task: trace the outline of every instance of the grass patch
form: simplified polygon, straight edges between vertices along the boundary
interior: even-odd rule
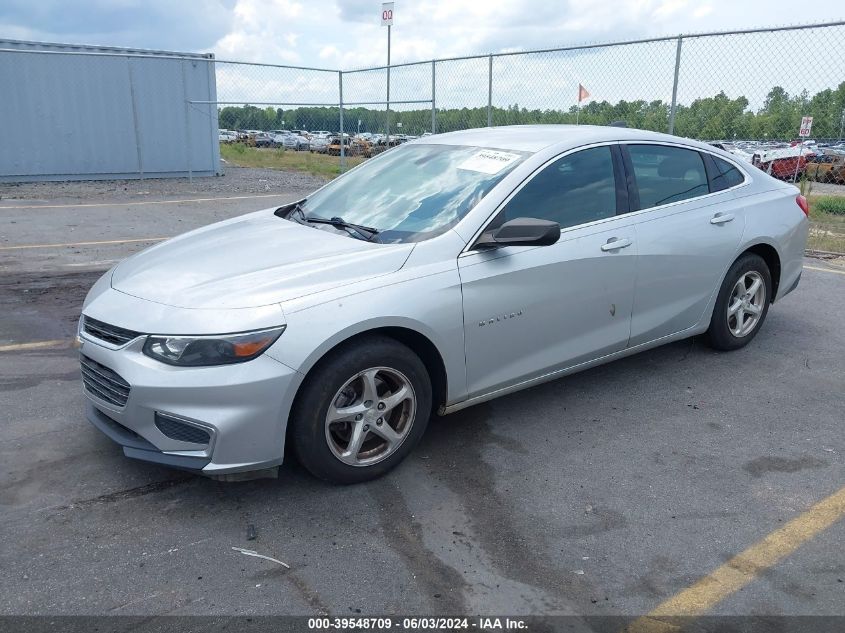
[[[810,228],[807,246],[808,249],[840,253],[845,253],[845,197],[827,196],[811,196],[809,200],[810,206]]]
[[[818,196],[813,198],[812,205],[814,211],[824,214],[842,216],[845,218],[845,196]]]
[[[288,171],[297,171],[331,179],[340,174],[340,158],[336,156],[293,150],[248,147],[240,143],[221,144],[220,149],[222,158],[232,165],[243,167],[265,168]],[[346,157],[348,169],[364,161],[362,157]]]

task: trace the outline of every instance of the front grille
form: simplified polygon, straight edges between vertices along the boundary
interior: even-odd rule
[[[155,416],[155,424],[164,435],[172,439],[185,442],[200,444],[208,444],[211,438],[210,433],[203,429],[193,425],[182,422],[173,418],[156,413]]]
[[[85,389],[94,396],[104,401],[120,407],[126,406],[130,391],[130,386],[119,374],[84,355],[80,355],[82,378]]]
[[[105,323],[100,321],[83,315],[83,323],[82,327],[84,332],[96,338],[117,346],[121,346],[138,337],[141,333]]]

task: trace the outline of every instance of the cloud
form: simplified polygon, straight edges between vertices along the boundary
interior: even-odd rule
[[[713,9],[712,5],[701,5],[697,7],[693,12],[693,16],[698,19],[702,18],[712,13]]]
[[[260,62],[297,64],[302,63],[302,56],[298,48],[299,34],[291,30],[292,26],[297,24],[303,14],[303,5],[293,0],[236,0],[233,10],[228,32],[214,44],[213,49],[221,58],[244,60]]]
[[[79,0],[71,4],[62,0],[3,0],[0,4],[0,37],[87,44],[110,45],[140,48],[190,51],[209,50],[218,38],[225,34],[230,22],[232,3],[219,0],[194,0],[190,2],[174,2],[170,0],[123,0],[116,2],[105,0]]]
[[[341,56],[341,52],[334,45],[330,45],[322,48],[319,53],[319,59],[329,59],[336,60]]]
[[[336,68],[349,70],[386,64],[386,29],[380,25],[381,0],[74,0],[70,9],[67,0],[0,0],[0,37],[184,51],[214,52],[219,59]],[[772,16],[787,15],[795,9],[792,0],[528,0],[395,0],[395,20],[392,32],[392,63],[491,53],[520,51],[706,31],[759,27]],[[517,103],[531,107],[568,107],[578,81],[585,81],[597,99],[667,98],[671,91],[675,50],[672,41],[621,48],[592,49],[496,59],[493,98],[498,105]],[[751,83],[796,83],[809,75],[793,72],[800,65],[792,56],[842,50],[841,41],[805,47],[808,34],[778,34],[748,38],[743,45],[690,39],[683,43],[683,66],[679,94],[686,100],[727,85],[743,88]],[[338,81],[333,73],[219,64],[218,91],[220,98],[278,101],[335,101]],[[486,58],[438,65],[438,103],[473,106],[486,103]],[[397,99],[429,98],[431,67],[420,65],[392,70],[392,96]],[[383,92],[387,74],[382,70],[344,75],[344,91],[349,100],[370,100]],[[801,17],[804,22],[831,20],[829,4],[819,3],[806,7]],[[781,45],[794,53],[762,66],[751,61]]]
[[[0,37],[175,50],[216,52],[218,56],[250,61],[313,64],[323,58],[346,68],[385,64],[385,29],[380,26],[380,0],[193,0],[189,3],[170,0],[75,0],[70,7],[67,0],[1,0],[0,5]],[[395,63],[436,57],[455,56],[677,34],[692,31],[757,27],[769,16],[790,14],[795,4],[789,0],[706,0],[602,0],[396,0],[392,58]],[[805,21],[830,20],[829,6],[822,3],[808,7],[801,17]]]

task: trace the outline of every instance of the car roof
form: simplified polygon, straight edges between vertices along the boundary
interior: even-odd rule
[[[573,147],[599,142],[639,140],[646,141],[681,142],[690,146],[713,148],[697,141],[646,130],[609,126],[573,125],[521,125],[470,129],[434,135],[413,141],[417,143],[477,146],[535,153],[552,146]]]

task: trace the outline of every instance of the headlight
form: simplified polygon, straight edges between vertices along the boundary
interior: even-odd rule
[[[221,365],[245,362],[256,358],[275,342],[285,329],[285,325],[274,328],[235,334],[204,336],[166,336],[152,335],[147,338],[143,348],[144,354],[157,360],[171,365],[193,367]]]

